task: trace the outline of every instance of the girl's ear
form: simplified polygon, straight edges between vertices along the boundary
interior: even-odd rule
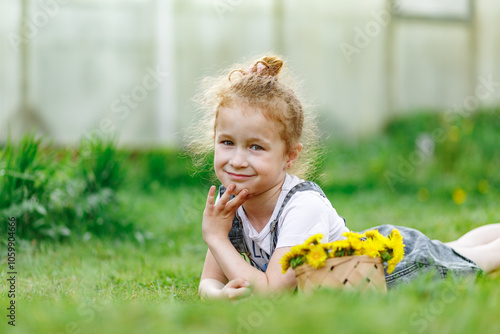
[[[286,157],[287,158],[286,165],[287,169],[291,168],[294,164],[298,158],[303,147],[304,146],[300,143],[299,143],[296,145],[290,150]]]

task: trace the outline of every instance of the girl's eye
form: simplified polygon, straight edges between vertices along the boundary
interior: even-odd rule
[[[221,142],[222,144],[226,146],[230,146],[233,145],[233,142],[232,142],[228,140],[225,140]]]
[[[261,146],[257,145],[256,145],[255,144],[251,146],[251,149],[254,150],[264,150]]]

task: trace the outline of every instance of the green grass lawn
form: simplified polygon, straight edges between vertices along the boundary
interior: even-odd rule
[[[16,327],[8,326],[9,287],[6,260],[6,235],[1,236],[2,269],[0,273],[1,333],[57,334],[66,333],[294,333],[332,332],[349,333],[500,333],[500,277],[492,275],[475,280],[437,281],[425,276],[409,284],[390,290],[387,294],[321,290],[310,295],[294,294],[259,296],[236,302],[223,301],[207,302],[198,299],[197,290],[206,250],[201,233],[201,218],[209,183],[186,173],[186,162],[174,153],[153,152],[143,161],[132,153],[126,165],[127,176],[106,201],[119,200],[123,221],[134,223],[134,230],[126,229],[124,234],[113,235],[99,234],[99,212],[107,212],[91,188],[76,183],[78,174],[70,171],[44,188],[35,181],[32,193],[38,193],[51,212],[45,215],[26,207],[24,215],[33,213],[34,223],[41,217],[61,217],[71,222],[72,217],[83,217],[82,224],[92,224],[93,234],[85,234],[75,221],[70,238],[57,236],[57,240],[41,237],[16,241]],[[444,241],[454,240],[474,227],[500,222],[498,203],[500,185],[498,139],[498,115],[480,115],[474,121],[474,131],[465,131],[460,142],[445,142],[436,147],[435,157],[420,164],[394,187],[387,187],[386,171],[397,173],[400,158],[408,160],[414,150],[413,141],[428,123],[432,131],[435,123],[413,119],[388,128],[386,134],[369,142],[330,145],[321,169],[325,176],[319,181],[339,214],[343,216],[352,230],[361,230],[384,223],[417,228],[430,237]],[[108,175],[107,184],[113,181],[108,171],[119,172],[112,163],[118,157],[103,148],[102,163],[97,167],[86,167],[87,183],[93,185],[100,175]],[[72,210],[81,201],[94,204],[92,214],[76,215]],[[458,188],[466,194],[465,201],[452,197]],[[53,189],[64,186],[67,191],[55,199]],[[23,188],[18,188],[16,202],[24,197]],[[56,220],[51,226],[60,228]],[[115,222],[115,230],[121,226]]]
[[[24,333],[166,333],[180,332],[201,333],[294,332],[329,332],[334,329],[343,332],[398,332],[402,333],[445,332],[476,332],[497,333],[500,329],[499,315],[500,278],[484,277],[473,283],[465,281],[432,281],[426,276],[410,285],[391,290],[385,295],[374,293],[361,294],[342,291],[319,291],[309,296],[297,294],[280,296],[256,297],[237,302],[204,302],[197,297],[197,287],[206,249],[201,237],[200,219],[204,201],[204,188],[181,187],[174,190],[161,189],[142,193],[123,192],[119,194],[130,207],[138,224],[150,232],[150,237],[140,242],[135,240],[91,239],[85,242],[70,241],[63,243],[42,242],[38,244],[22,243],[17,256],[18,277],[16,299],[16,328],[8,328],[5,318],[0,325],[1,332]],[[351,229],[362,229],[382,223],[400,224],[418,228],[432,237],[450,241],[474,226],[500,221],[500,213],[492,196],[469,201],[459,207],[451,200],[442,199],[420,203],[416,196],[393,194],[382,189],[349,195],[328,194],[340,214],[346,217]],[[1,278],[2,305],[7,305],[6,286],[7,274],[2,270]]]

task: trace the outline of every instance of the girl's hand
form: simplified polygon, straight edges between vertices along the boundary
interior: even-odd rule
[[[216,187],[212,185],[208,193],[206,205],[203,215],[202,230],[204,240],[208,243],[209,240],[223,238],[227,239],[236,210],[244,203],[248,194],[248,190],[244,189],[235,197],[231,200],[229,200],[230,197],[235,188],[235,184],[230,184],[224,194],[219,198],[218,202],[214,205],[214,202]]]
[[[220,297],[224,299],[234,300],[244,298],[248,296],[253,292],[249,289],[250,283],[243,278],[237,278],[230,281],[221,289],[220,293]]]

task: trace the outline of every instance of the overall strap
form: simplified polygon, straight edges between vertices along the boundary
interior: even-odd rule
[[[270,229],[271,237],[270,254],[271,257],[274,252],[277,244],[278,234],[278,222],[281,215],[285,207],[294,194],[298,192],[307,191],[312,190],[318,192],[322,197],[326,198],[326,196],[322,190],[319,185],[311,181],[305,181],[294,186],[287,194],[281,206],[275,219],[271,222]]]

